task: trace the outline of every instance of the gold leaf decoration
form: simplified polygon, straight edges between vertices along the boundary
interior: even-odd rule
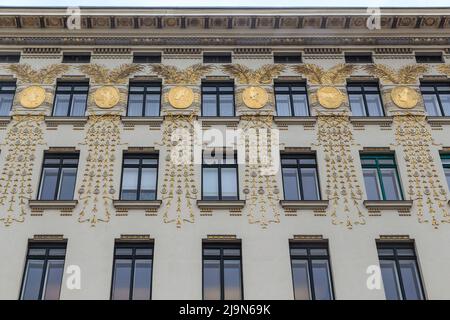
[[[450,76],[450,64],[444,64],[446,65],[441,65],[437,68],[438,70],[439,71],[444,74],[448,76]]]
[[[253,70],[243,65],[239,64],[231,64],[229,65],[223,65],[222,70],[226,73],[236,78],[237,82],[243,84],[257,85],[260,84],[271,84],[274,78],[281,74],[285,68],[282,64],[270,64],[264,65],[257,70]]]
[[[315,64],[301,64],[299,65],[292,66],[293,70],[298,73],[305,76],[311,84],[328,85],[336,85],[344,83],[346,78],[350,76],[354,72],[356,68],[353,64],[339,64],[327,70],[325,70],[321,67]]]
[[[191,84],[197,84],[201,78],[210,72],[214,67],[210,65],[204,65],[199,63],[191,66],[185,69],[181,70],[174,66],[163,65],[161,64],[151,66],[152,71],[164,79],[167,84],[182,84],[186,85]]]
[[[425,65],[419,64],[408,65],[395,70],[385,65],[381,64],[371,64],[363,67],[365,71],[374,76],[382,80],[383,82],[391,84],[415,84],[419,76],[427,72],[429,68]]]
[[[19,80],[25,83],[40,84],[51,84],[55,81],[57,77],[64,73],[68,71],[69,67],[67,65],[59,64],[53,64],[41,69],[34,69],[28,64],[13,64],[6,67],[6,69],[10,71],[16,75]]]
[[[95,84],[126,84],[130,76],[135,73],[139,72],[143,70],[143,66],[136,64],[123,64],[111,70],[104,66],[96,64],[88,64],[79,66],[80,71],[89,76]]]

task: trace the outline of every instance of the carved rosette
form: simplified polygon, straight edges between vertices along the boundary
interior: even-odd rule
[[[27,116],[14,115],[8,127],[5,141],[4,141],[2,150],[5,154],[5,162],[2,169],[0,179],[0,219],[6,227],[10,225],[14,222],[23,222],[28,211],[28,200],[31,199],[33,192],[33,183],[32,178],[33,174],[37,148],[44,144],[43,138],[44,116],[40,115],[25,115]]]

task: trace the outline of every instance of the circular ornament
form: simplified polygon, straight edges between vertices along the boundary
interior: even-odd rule
[[[417,91],[411,88],[404,86],[398,86],[400,87],[395,87],[391,92],[391,98],[395,105],[403,109],[410,109],[414,107],[418,104],[419,98]]]
[[[191,88],[186,87],[182,86],[176,86],[178,87],[171,88],[168,93],[168,100],[171,106],[177,109],[185,109],[189,107],[194,101],[194,93]]]
[[[111,86],[103,86],[96,90],[94,94],[94,101],[96,105],[100,108],[105,109],[109,109],[113,107],[120,102],[120,94],[119,90],[115,87]]]
[[[337,89],[333,87],[321,87],[321,88],[317,90],[317,94],[318,100],[321,106],[328,109],[335,109],[339,107],[344,101],[344,98],[341,92]]]
[[[266,90],[260,87],[250,86],[252,87],[248,87],[243,91],[242,96],[243,101],[246,106],[251,109],[259,109],[265,106],[268,101],[268,94]]]
[[[45,97],[46,93],[45,89],[39,86],[30,86],[23,90],[20,94],[20,99],[19,97],[20,104],[24,107],[28,109],[32,109],[36,108],[42,104],[45,100]]]

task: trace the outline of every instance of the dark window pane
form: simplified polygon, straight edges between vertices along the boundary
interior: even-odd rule
[[[141,200],[155,200],[156,198],[156,191],[157,169],[155,168],[142,168],[141,185],[140,201]]]
[[[274,53],[274,63],[286,64],[291,63],[301,63],[302,61],[301,54],[297,52],[287,52],[285,53]]]
[[[205,94],[204,93],[202,97],[202,101],[203,111],[202,109],[203,116],[217,116],[217,114],[216,95]]]
[[[239,256],[240,254],[240,249],[223,249],[223,255],[226,256]]]
[[[131,275],[132,261],[128,260],[119,259],[115,261],[114,272],[113,286],[112,299],[115,300],[127,300],[129,299],[131,279]]]
[[[85,94],[74,94],[72,98],[72,101],[71,116],[84,116],[85,112],[86,103],[87,95]]]
[[[220,300],[221,298],[220,264],[220,260],[203,260],[203,298],[206,300]]]
[[[43,171],[42,179],[41,183],[40,200],[55,200],[57,183],[59,169],[57,168],[44,168]]]
[[[241,265],[240,260],[224,260],[224,300],[241,300]]]
[[[22,300],[39,300],[39,294],[41,286],[41,281],[43,276],[44,260],[28,260],[26,269],[25,280],[22,295]]]
[[[290,251],[291,255],[304,256],[308,255],[307,254],[307,249],[293,248]]]
[[[128,116],[142,116],[143,104],[144,104],[143,99],[143,94],[130,94],[129,96],[128,109]]]
[[[294,94],[292,95],[294,111],[294,116],[308,116],[308,107],[307,96],[303,94]]]
[[[60,296],[60,292],[61,286],[64,270],[64,260],[49,260],[47,266],[47,270],[45,282],[45,287],[44,300],[58,300]]]
[[[288,94],[278,94],[276,95],[276,99],[277,115],[280,116],[291,116],[290,98]]]
[[[133,63],[161,63],[161,53],[135,53],[133,57]]]
[[[396,271],[395,261],[381,260],[380,262],[380,266],[386,298],[388,300],[398,300],[401,298],[397,270]]]
[[[160,102],[160,96],[158,95],[153,94],[149,94],[146,96],[145,115],[146,116],[159,116]]]
[[[60,184],[59,196],[58,200],[72,200],[73,198],[74,191],[75,187],[77,170],[76,168],[63,168],[62,170]]]
[[[146,256],[152,255],[153,251],[153,249],[149,248],[144,248],[140,249],[136,249],[136,250],[135,254],[138,255],[143,256],[147,255]]]
[[[222,94],[219,96],[220,110],[220,116],[232,116],[234,115],[233,100],[233,95],[227,94]]]
[[[363,169],[364,182],[365,184],[366,192],[368,200],[380,200],[382,199],[381,194],[381,189],[379,183],[376,169]]]
[[[385,191],[385,200],[400,200],[400,191],[397,178],[396,169],[381,169],[382,178],[384,193]]]
[[[297,300],[311,300],[309,283],[310,283],[308,272],[308,262],[304,260],[292,260],[293,283],[294,287],[294,298]]]
[[[403,286],[405,294],[405,299],[410,300],[419,300],[423,299],[422,292],[420,286],[420,281],[415,261],[401,260],[399,262],[400,267]]]
[[[318,185],[316,169],[314,168],[302,168],[301,170],[302,182],[303,194],[304,200],[318,200],[319,198],[318,189]]]
[[[231,63],[232,57],[231,58],[231,53],[204,53],[203,56],[203,62],[206,63]]]
[[[282,169],[283,175],[283,180],[284,190],[285,200],[301,200],[300,197],[299,188],[298,169],[296,168],[284,168]]]
[[[46,253],[46,249],[44,248],[30,248],[28,251],[28,255],[45,255]]]
[[[122,200],[137,200],[138,183],[139,169],[137,168],[123,168],[122,188],[121,197]]]
[[[68,94],[57,94],[55,99],[54,116],[67,116],[69,111],[70,95]]]
[[[450,191],[450,169],[448,168],[447,168],[444,171],[445,173],[447,184]]]
[[[0,116],[8,116],[10,112],[12,106],[14,94],[5,93],[1,93],[3,94],[0,94]]]
[[[315,298],[317,300],[332,300],[331,289],[331,285],[329,268],[327,260],[312,260],[312,270],[314,282],[314,286]]]
[[[150,260],[136,260],[135,263],[134,277],[133,288],[133,300],[149,300],[150,298],[151,287],[152,261]]]
[[[220,249],[204,249],[203,251],[203,255],[217,256],[220,255]]]
[[[58,248],[54,249],[49,249],[49,255],[52,256],[65,256],[66,250],[67,249],[61,248]]]
[[[131,248],[116,248],[115,253],[117,255],[132,255],[132,253],[133,249]]]

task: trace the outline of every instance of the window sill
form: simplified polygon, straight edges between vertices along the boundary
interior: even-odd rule
[[[207,210],[217,209],[232,210],[239,210],[245,207],[245,200],[197,200],[197,205],[200,209]]]
[[[163,117],[136,117],[125,116],[121,117],[121,118],[123,125],[124,123],[125,128],[129,127],[130,128],[134,127],[136,125],[147,125],[151,127],[155,127],[160,128],[160,125],[161,127],[163,121]]]
[[[213,117],[201,116],[203,117],[198,117],[198,120],[201,121],[201,122],[203,126],[214,125],[222,125],[235,126],[240,123],[239,122],[240,118],[238,117],[229,117],[231,116],[223,117]]]
[[[284,126],[291,125],[296,125],[313,126],[315,125],[317,121],[317,117],[313,116],[302,116],[298,117],[294,116],[275,116],[274,118],[274,122],[278,125]]]
[[[62,212],[71,212],[77,205],[78,204],[78,200],[29,200],[29,206],[33,212],[41,212],[45,210],[58,210]]]
[[[283,208],[284,209],[291,212],[294,212],[298,210],[306,210],[321,211],[325,211],[328,207],[329,201],[327,200],[280,200],[280,204]]]
[[[148,212],[156,212],[160,207],[163,201],[159,200],[144,200],[140,201],[130,200],[113,200],[113,205],[117,211],[122,212],[127,212],[130,210],[142,210]]]
[[[45,122],[47,125],[47,127],[56,127],[60,125],[72,125],[75,127],[84,127],[84,126],[87,122],[87,117],[62,117],[48,116],[50,117],[45,117]]]
[[[392,125],[393,121],[393,117],[384,116],[382,117],[374,117],[366,116],[368,117],[360,116],[350,116],[350,121],[353,125],[357,126],[374,125],[379,125],[383,127],[389,127]]]
[[[448,116],[427,116],[426,118],[431,127],[436,127],[438,128],[442,126],[443,125],[450,125],[450,117]]]
[[[370,211],[392,210],[396,210],[402,212],[408,212],[412,209],[413,201],[411,200],[365,200],[363,203],[366,208]]]

